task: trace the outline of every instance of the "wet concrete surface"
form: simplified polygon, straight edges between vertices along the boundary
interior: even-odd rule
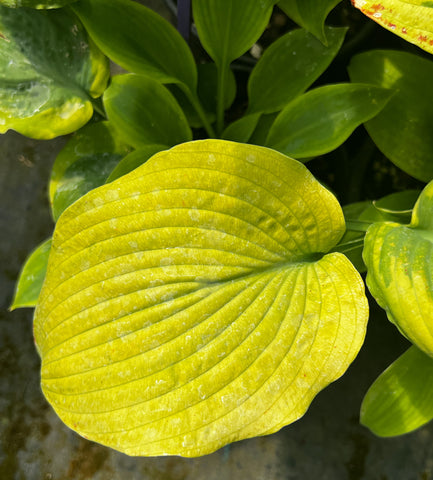
[[[39,384],[40,362],[32,340],[32,311],[28,309],[7,312],[19,270],[29,252],[52,233],[52,225],[48,205],[46,188],[52,163],[56,154],[64,143],[64,138],[43,142],[31,140],[12,132],[0,137],[0,259],[0,480],[215,480],[219,479],[262,480],[302,480],[307,479],[340,480],[433,480],[433,423],[409,435],[393,439],[378,439],[358,423],[359,405],[368,387],[380,372],[406,348],[407,344],[377,308],[373,308],[366,343],[358,357],[345,376],[318,395],[303,419],[273,435],[239,442],[210,455],[195,459],[185,459],[178,457],[146,458],[132,458],[85,440],[64,426],[43,397]]]

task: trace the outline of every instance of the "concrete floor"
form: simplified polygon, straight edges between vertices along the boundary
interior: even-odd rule
[[[365,391],[378,374],[405,349],[406,343],[377,309],[373,307],[366,344],[345,376],[318,395],[304,418],[274,435],[239,442],[205,457],[190,460],[177,457],[151,458],[131,458],[83,439],[62,424],[43,397],[39,385],[39,359],[32,341],[32,312],[29,308],[7,313],[13,293],[14,285],[21,265],[32,248],[51,234],[52,226],[47,201],[46,187],[50,169],[56,154],[64,143],[64,139],[42,142],[30,140],[12,132],[0,137],[0,293],[0,480],[212,480],[216,479],[259,480],[302,480],[306,479],[337,480],[433,480],[433,423],[410,435],[394,439],[380,439],[358,424],[359,407]]]

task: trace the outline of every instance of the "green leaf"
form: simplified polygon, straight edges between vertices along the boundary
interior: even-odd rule
[[[418,190],[405,190],[405,191],[394,193],[373,202],[374,209],[380,212],[381,218],[380,220],[392,221],[396,221],[400,223],[410,223],[413,208],[421,192]]]
[[[14,298],[10,310],[25,307],[33,307],[36,305],[46,273],[49,255],[51,247],[51,239],[48,239],[36,248],[27,259],[20,273],[17,283]]]
[[[350,230],[350,226],[348,229],[348,222],[352,223],[355,221],[361,221],[360,218],[365,211],[372,205],[372,201],[364,201],[349,204],[344,206],[343,209],[347,229],[340,241],[333,250],[344,254],[351,262],[360,273],[366,272],[366,268],[362,258],[362,254],[364,241],[365,232],[356,230]]]
[[[404,52],[379,50],[362,53],[353,57],[349,67],[349,73],[352,81],[368,83],[392,89],[396,92],[381,113],[365,124],[369,134],[378,147],[396,166],[417,179],[428,182],[433,178],[433,163],[430,158],[433,150],[433,137],[431,133],[431,126],[433,122],[433,92],[431,86],[433,79],[433,63],[426,59]]]
[[[188,87],[191,92],[195,92],[197,81],[197,71],[191,51],[185,41],[173,26],[160,16],[151,10],[131,0],[82,0],[73,4],[72,8],[78,14],[89,33],[95,42],[108,57],[125,69],[140,74],[147,75],[163,83],[181,83]]]
[[[370,291],[380,306],[386,310],[388,317],[408,339],[427,354],[433,357],[433,331],[431,320],[433,313],[433,284],[432,280],[433,254],[433,181],[423,191],[414,208],[410,225],[406,226],[391,222],[386,222],[373,224],[367,231],[363,256],[368,272],[366,281]]]
[[[325,45],[328,45],[329,38],[326,31],[325,20],[329,13],[341,0],[280,0],[278,6],[294,21],[300,26],[304,28],[310,32]]]
[[[129,173],[136,168],[140,166],[144,163],[155,154],[161,151],[165,150],[169,148],[168,146],[164,145],[151,144],[151,145],[144,146],[137,150],[124,157],[117,165],[110,174],[106,181],[111,182],[120,177]]]
[[[371,223],[389,221],[397,221],[401,223],[409,223],[411,214],[414,206],[420,194],[420,190],[406,190],[388,195],[378,200],[359,202],[347,205],[343,207],[347,230],[334,250],[345,254],[361,274],[367,270],[362,257],[365,233]]]
[[[198,73],[198,97],[206,112],[209,122],[214,123],[216,116],[215,114],[217,101],[216,95],[217,89],[217,69],[215,63],[204,63],[197,65]],[[203,127],[203,122],[188,98],[176,84],[167,86],[173,94],[181,107],[187,119],[190,126],[194,128],[199,128]],[[226,70],[227,77],[225,83],[227,90],[224,99],[224,108],[229,108],[235,99],[236,91],[236,84],[235,77],[231,69]]]
[[[246,114],[230,124],[228,126],[222,133],[222,138],[226,140],[238,141],[239,142],[246,143],[250,138],[258,124],[261,115],[260,113],[256,113],[250,115]]]
[[[83,195],[92,189],[105,183],[106,179],[117,164],[130,150],[118,137],[110,122],[100,122],[86,126],[74,135],[57,156],[52,170],[49,189],[50,198],[54,219],[57,220],[60,215],[66,208]]]
[[[298,159],[313,157],[330,152],[342,144],[350,135],[356,127],[378,114],[386,104],[393,92],[379,87],[361,84],[336,84],[334,85],[327,85],[310,91],[299,97],[287,105],[278,116],[270,129],[266,145]]]
[[[276,112],[271,114],[265,114],[261,115],[253,132],[248,142],[257,145],[265,145],[266,139],[269,133],[269,131],[276,118],[278,114]]]
[[[433,419],[433,360],[414,346],[409,349],[384,371],[373,384],[368,391],[361,406],[361,423],[367,427],[378,436],[387,437],[400,435],[411,432]]]
[[[30,137],[40,139],[48,139],[75,131],[87,122],[93,114],[92,97],[99,97],[105,89],[109,75],[108,61],[102,54],[88,39],[85,31],[75,17],[68,14],[66,10],[56,10],[44,11],[24,8],[14,9],[0,6],[0,134],[12,129]]]
[[[279,111],[291,101],[304,92],[327,68],[338,52],[343,42],[347,29],[326,27],[329,42],[327,47],[305,30],[301,29],[294,30],[282,36],[269,47],[257,63],[251,74],[248,84],[249,106],[249,113],[259,112],[264,113],[271,113]]]
[[[424,0],[381,0],[380,3],[375,0],[351,0],[355,7],[359,9],[367,16],[385,28],[406,40],[433,54],[433,2]]]
[[[261,35],[265,29],[272,13],[273,7],[277,0],[252,1],[248,0],[193,0],[192,4],[194,20],[201,43],[210,56],[218,66],[227,65],[248,51]]]
[[[216,140],[185,143],[158,154],[126,176],[90,192],[66,210],[57,223],[47,276],[34,318],[35,340],[42,359],[42,386],[45,396],[65,423],[84,436],[131,455],[204,455],[241,438],[273,433],[303,415],[316,394],[345,371],[363,343],[368,312],[362,279],[347,259],[339,253],[324,254],[338,242],[345,228],[340,206],[334,196],[315,180],[303,165],[267,148]]]
[[[0,5],[4,5],[7,7],[18,8],[22,7],[26,7],[40,9],[46,9],[62,7],[77,0],[0,0]]]
[[[133,74],[123,74],[113,78],[110,86],[106,91],[103,99],[108,118],[116,128],[123,139],[129,144],[137,148],[150,144],[160,144],[172,146],[192,139],[192,133],[185,116],[182,110],[173,95],[162,85],[152,78]]]
[[[231,62],[246,52],[260,37],[269,21],[276,0],[262,0],[258,2],[252,2],[248,0],[194,0],[192,4],[194,18],[200,40],[204,48],[215,62],[218,70],[217,88],[217,111],[216,132],[220,137],[224,130],[224,111],[228,89],[227,74]]]
[[[198,96],[204,107],[207,111],[215,112],[217,107],[217,66],[213,63],[204,63],[199,65],[198,66]],[[236,83],[235,76],[230,68],[226,70],[226,78],[224,82],[226,86],[226,90],[224,98],[224,108],[227,109],[232,105],[236,95]]]

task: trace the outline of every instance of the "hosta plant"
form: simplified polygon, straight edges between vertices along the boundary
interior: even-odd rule
[[[304,163],[338,149],[361,123],[382,152],[397,166],[425,183],[432,179],[431,164],[426,158],[430,140],[421,135],[430,126],[431,98],[426,89],[433,77],[431,61],[404,52],[376,51],[356,55],[349,65],[350,82],[326,84],[319,80],[341,49],[348,28],[325,26],[325,19],[337,0],[309,1],[192,0],[193,22],[206,56],[195,56],[175,27],[151,10],[131,0],[88,0],[52,2],[1,2],[0,13],[0,131],[11,129],[40,140],[75,132],[55,160],[48,188],[55,226],[53,237],[34,250],[22,270],[12,308],[35,306],[34,327],[35,342],[42,361],[41,382],[44,395],[65,423],[83,436],[132,455],[203,455],[235,440],[272,433],[302,416],[317,393],[344,373],[363,344],[369,310],[360,273],[368,269],[367,286],[402,332],[429,356],[428,323],[421,321],[431,311],[430,184],[419,197],[419,191],[401,192],[378,201],[340,206],[336,196],[310,173]],[[235,74],[237,62],[258,42],[277,7],[301,26],[279,36],[250,68],[245,86]],[[110,78],[108,59],[125,70]],[[402,319],[399,289],[408,290]],[[415,353],[409,360],[416,363],[424,353]],[[249,101],[238,102],[243,88]],[[408,127],[394,134],[406,120]]]

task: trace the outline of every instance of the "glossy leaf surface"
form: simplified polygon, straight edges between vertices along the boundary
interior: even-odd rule
[[[62,7],[77,0],[0,0],[0,5],[4,5],[8,7],[17,8],[26,7],[40,9],[46,9]]]
[[[101,122],[86,126],[74,135],[58,155],[52,168],[49,190],[54,220],[57,220],[61,213],[71,204],[90,190],[104,184],[109,175],[119,162],[132,149],[119,139],[110,122]]]
[[[427,354],[433,357],[433,329],[431,321],[433,314],[433,279],[433,181],[423,191],[414,208],[410,225],[406,226],[393,222],[375,223],[368,229],[365,239],[365,246],[363,257],[368,270],[367,284],[372,294],[381,307],[385,309],[389,318],[408,339]]]
[[[130,0],[82,0],[72,5],[73,9],[79,16],[92,38],[106,55],[125,69],[132,72],[149,76],[163,83],[181,83],[187,86],[191,91],[195,91],[197,80],[197,73],[195,63],[189,47],[176,29],[159,15],[148,8]]]
[[[195,23],[201,43],[209,55],[219,66],[229,64],[249,50],[262,34],[268,23],[276,0],[251,1],[247,0],[192,0],[193,14]]]
[[[430,53],[433,53],[433,2],[425,0],[352,0],[353,5],[370,18],[385,28],[406,40],[422,48]]]
[[[215,140],[185,143],[155,156],[129,174],[91,192],[67,209],[57,223],[47,276],[34,319],[36,343],[42,358],[42,389],[63,421],[82,435],[132,455],[154,455],[173,454],[188,456],[205,455],[228,443],[248,437],[273,433],[303,415],[316,393],[344,373],[363,342],[368,311],[363,282],[349,261],[339,253],[325,255],[338,241],[344,232],[344,219],[336,198],[315,180],[303,165],[267,148]]]
[[[310,32],[324,44],[326,45],[329,40],[325,25],[325,20],[329,13],[341,0],[280,0],[278,6],[293,20],[300,26],[304,28]]]
[[[48,139],[75,131],[87,122],[93,114],[92,98],[102,95],[108,80],[109,72],[107,60],[102,54],[88,39],[84,30],[75,17],[70,15],[64,10],[52,10],[46,11],[22,8],[14,9],[0,6],[0,134],[11,128],[29,137],[40,139]]]
[[[168,89],[152,78],[131,74],[114,76],[111,83],[104,95],[104,105],[109,119],[118,131],[120,136],[129,144],[137,148],[150,144],[162,144],[172,146],[192,139],[192,133],[182,109]]]
[[[257,63],[251,74],[248,84],[249,106],[248,112],[272,113],[280,110],[292,100],[305,91],[327,68],[338,52],[343,42],[346,32],[346,28],[336,28],[326,27],[328,38],[328,47],[325,46],[311,34],[302,29],[296,29],[282,36],[267,49]]]
[[[13,310],[17,308],[28,307],[34,307],[37,303],[38,298],[44,281],[47,268],[49,254],[51,247],[51,239],[44,242],[35,249],[26,260],[17,282],[14,298],[10,309]]]
[[[356,127],[378,114],[386,104],[392,94],[392,91],[370,85],[358,84],[337,84],[320,87],[310,91],[299,97],[287,105],[278,116],[270,129],[266,144],[271,147],[295,158],[308,158],[330,152],[339,146],[346,140]]]
[[[428,182],[433,178],[433,163],[430,158],[433,150],[433,137],[431,133],[431,127],[433,123],[433,92],[431,86],[433,79],[433,62],[406,52],[386,50],[376,50],[359,54],[352,58],[349,68],[349,73],[352,81],[372,84],[387,88],[393,89],[395,93],[382,112],[365,125],[370,136],[382,152],[398,167],[415,178]]]
[[[396,436],[411,432],[433,419],[433,359],[417,348],[412,346],[380,375],[367,392],[361,407],[361,423],[367,427],[375,434],[384,437]]]

